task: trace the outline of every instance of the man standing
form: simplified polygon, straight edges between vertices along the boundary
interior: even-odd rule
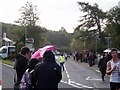
[[[20,52],[17,56],[16,54],[15,64],[14,67],[15,65],[14,69],[15,68],[17,76],[17,79],[14,85],[14,89],[17,90],[19,90],[19,85],[23,75],[28,67],[28,62],[31,56],[30,49],[26,47],[22,47]]]
[[[47,50],[47,52],[46,50],[43,56],[43,62],[38,64],[34,70],[32,77],[32,82],[35,89],[44,88],[48,88],[48,90],[57,90],[58,88],[58,84],[62,78],[62,76],[61,67],[56,63],[54,54],[53,53],[51,50]]]
[[[109,76],[110,74],[110,86],[111,90],[120,90],[120,59],[118,59],[118,50],[114,49],[112,49],[111,52],[112,59],[109,61],[108,60],[106,72]]]

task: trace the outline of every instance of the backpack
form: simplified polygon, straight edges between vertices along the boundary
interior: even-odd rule
[[[27,69],[25,73],[23,75],[19,86],[20,90],[29,90],[29,89],[31,86],[31,75],[34,70],[29,71],[31,72],[27,71],[30,69]]]

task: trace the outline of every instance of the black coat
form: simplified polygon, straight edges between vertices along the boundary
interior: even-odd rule
[[[32,83],[34,84],[35,88],[50,88],[48,89],[52,88],[57,89],[58,88],[58,84],[62,78],[61,68],[55,61],[49,60],[45,60],[44,62],[37,65],[34,72],[33,71]]]
[[[100,60],[98,64],[98,67],[102,74],[105,75],[106,73],[107,63],[107,59],[108,58],[104,57],[101,59]]]
[[[20,83],[21,80],[23,75],[28,67],[28,59],[27,59],[23,56],[20,54],[19,53],[16,57],[15,64],[15,68],[17,75],[17,83]]]

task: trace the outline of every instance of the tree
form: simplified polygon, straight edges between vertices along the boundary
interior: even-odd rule
[[[68,47],[71,47],[69,45],[71,41],[71,35],[68,33],[64,31],[51,31],[49,30],[47,31],[47,33],[46,33],[47,42],[48,44],[53,44],[56,48],[60,48],[62,51],[65,51],[65,49],[68,49]],[[67,50],[66,51],[67,51]]]
[[[112,8],[108,11],[107,16],[108,18],[106,28],[105,27],[106,32],[110,34],[111,40],[112,44],[111,42],[111,47],[115,47],[119,49],[120,49],[120,41],[119,43],[120,37],[120,8],[119,8],[116,6]]]
[[[45,37],[44,39],[45,35],[45,34],[47,30],[48,29],[38,26],[34,26],[28,25],[27,28],[28,33],[27,37],[30,38],[34,38],[34,47],[37,49],[44,45],[44,41]]]
[[[34,38],[34,46],[36,49],[40,47],[43,43],[44,41],[43,36],[44,38],[44,34],[46,30],[46,29],[40,26],[39,26],[36,24],[39,19],[39,17],[37,15],[37,11],[36,7],[38,6],[34,6],[32,3],[28,2],[24,5],[26,6],[22,6],[20,10],[21,14],[21,17],[15,22],[18,23],[22,26],[23,26],[25,31],[24,34],[25,38],[23,39],[26,40],[26,38]]]
[[[16,23],[20,23],[20,25],[25,26],[32,25],[30,26],[35,26],[37,21],[39,20],[39,16],[38,18],[37,14],[36,10],[37,12],[36,5],[35,7],[32,3],[28,2],[24,5],[26,6],[22,6],[20,10],[18,11],[20,11],[22,15],[21,16],[16,22]]]
[[[85,30],[83,29],[85,28],[81,28],[81,29],[77,27],[76,26],[72,39],[71,44],[70,44],[73,48],[77,50],[81,50],[88,49],[93,51],[94,49],[95,51],[95,46],[94,48],[95,44],[95,40],[94,39],[95,37],[91,31]],[[81,30],[78,30],[79,29]]]
[[[101,32],[102,32],[102,28],[103,20],[105,20],[106,16],[106,13],[104,12],[100,9],[99,9],[97,4],[94,4],[93,6],[88,3],[82,2],[78,2],[78,6],[79,4],[81,6],[80,10],[85,14],[81,20],[78,21],[82,24],[78,25],[78,28],[85,28],[85,30],[93,30],[90,32],[92,32],[94,36],[98,35],[100,39],[100,43],[102,43],[102,37],[103,39]],[[98,28],[95,28],[96,27]],[[93,29],[94,28],[96,29]]]

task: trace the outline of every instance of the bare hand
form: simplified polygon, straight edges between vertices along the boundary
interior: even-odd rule
[[[112,71],[116,69],[117,67],[118,66],[113,66]]]

